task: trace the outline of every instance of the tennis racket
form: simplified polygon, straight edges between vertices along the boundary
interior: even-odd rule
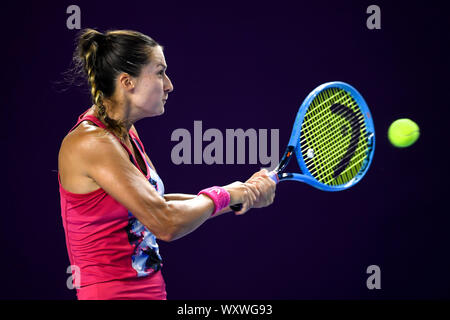
[[[269,175],[276,183],[290,180],[302,182],[324,191],[340,191],[350,188],[360,181],[368,170],[374,155],[375,145],[375,132],[372,117],[369,109],[361,94],[352,86],[343,82],[336,82],[324,83],[312,91],[303,102],[298,111],[287,148],[278,165]],[[283,171],[295,154],[301,173],[287,173]],[[239,211],[243,206],[239,204],[231,207],[234,211]]]

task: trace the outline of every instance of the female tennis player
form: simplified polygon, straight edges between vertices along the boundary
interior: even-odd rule
[[[176,194],[164,194],[164,186],[147,154],[134,125],[140,119],[161,115],[173,86],[165,71],[167,67],[162,46],[149,37],[138,32],[126,30],[109,31],[104,34],[92,29],[86,29],[80,33],[74,57],[78,71],[86,75],[91,89],[93,105],[79,116],[78,121],[62,141],[58,161],[58,175],[62,217],[68,253],[71,265],[78,267],[79,273],[73,273],[78,299],[166,299],[165,283],[161,274],[162,260],[156,240],[171,241],[187,235],[213,216],[217,216],[231,211],[229,206],[242,203],[244,207],[236,214],[242,214],[250,209],[268,206],[274,201],[275,183],[269,178],[266,170],[259,171],[244,183],[237,182],[224,186],[215,186],[199,191],[198,195]]]

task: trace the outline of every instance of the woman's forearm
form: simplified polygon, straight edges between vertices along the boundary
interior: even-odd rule
[[[208,196],[202,195],[198,196],[189,194],[168,194],[163,196],[168,206],[168,212],[170,212],[171,218],[171,229],[169,233],[170,236],[164,240],[172,241],[180,238],[188,234],[196,229],[212,216],[211,215],[214,210],[214,203]],[[216,213],[213,217],[215,217],[231,211],[230,207],[226,207]]]
[[[153,208],[148,219],[148,227],[153,225],[153,229],[159,230],[159,238],[166,241],[172,241],[182,237],[193,231],[210,218],[215,209],[215,201],[209,195],[201,194],[197,196],[186,194],[168,194],[164,196],[164,201],[159,206],[155,206],[153,202],[150,203]],[[229,206],[232,205],[242,203],[244,208],[240,211],[240,215],[251,207],[256,197],[255,186],[237,181],[231,184],[218,188],[223,188],[229,195],[229,200],[228,207],[220,209],[215,215],[220,215],[230,211]]]
[[[204,195],[200,195],[187,200],[171,200],[167,201],[167,206],[168,214],[171,214],[170,221],[171,221],[168,232],[169,237],[165,240],[171,241],[176,240],[188,234],[196,229],[207,220],[209,219],[214,210],[214,202],[208,197]]]
[[[166,194],[163,196],[166,201],[180,200],[190,200],[196,197],[196,195],[189,194],[173,193],[171,194]]]
[[[182,201],[186,200],[190,200],[196,197],[196,195],[188,194],[174,193],[172,194],[168,194],[164,195],[164,199],[167,201],[171,201],[178,200]],[[213,218],[228,212],[232,211],[230,207],[227,207],[217,212],[214,216],[213,216],[209,218]]]

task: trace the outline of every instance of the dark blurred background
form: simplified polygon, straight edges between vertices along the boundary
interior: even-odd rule
[[[377,138],[374,162],[364,179],[351,190],[335,193],[322,192],[301,183],[287,182],[279,185],[274,205],[263,209],[253,210],[241,217],[230,214],[211,220],[186,237],[170,243],[159,242],[169,299],[441,299],[450,297],[448,183],[448,122],[449,18],[443,2],[427,1],[326,1],[229,2],[111,1],[8,2],[2,4],[2,76],[0,144],[6,180],[2,187],[0,294],[1,299],[76,299],[75,292],[66,287],[68,260],[61,218],[57,174],[57,156],[62,139],[76,122],[77,117],[91,105],[88,88],[61,84],[63,72],[69,69],[77,31],[66,28],[67,6],[75,4],[81,8],[81,28],[91,27],[103,31],[110,29],[132,29],[148,34],[164,46],[169,75],[175,87],[163,116],[139,121],[136,126],[148,154],[165,184],[166,192],[196,193],[203,188],[245,179],[263,165],[174,165],[171,159],[172,131],[182,127],[193,133],[194,120],[202,121],[203,129],[279,129],[280,154],[284,151],[298,107],[309,92],[321,83],[338,80],[350,83],[362,93],[372,111]],[[417,121],[421,129],[420,140],[410,148],[396,149],[386,140],[390,122],[404,117]],[[366,8],[374,3],[381,8],[381,30],[368,30]],[[381,290],[368,290],[366,268],[375,264],[381,269]]]

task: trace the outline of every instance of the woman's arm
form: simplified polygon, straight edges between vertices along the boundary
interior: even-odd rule
[[[172,194],[167,194],[163,195],[163,196],[166,201],[181,200],[188,200],[192,199],[196,197],[196,195],[188,194],[174,193]],[[223,214],[226,213],[233,211],[230,207],[227,207],[217,212],[214,216],[213,216],[209,218],[213,218]],[[144,154],[149,164],[152,168],[152,169],[156,171],[156,170],[153,164],[146,153]],[[140,139],[139,135],[134,125],[133,126],[132,124],[131,129],[136,136]]]
[[[173,193],[175,194],[167,194],[163,195],[163,196],[166,201],[179,200],[188,200],[192,199],[196,197],[196,195],[189,194],[185,194],[175,193],[177,194]]]
[[[166,201],[181,200],[181,201],[185,200],[189,200],[195,198],[196,196],[197,195],[185,194],[167,194],[162,197],[164,197]],[[220,215],[233,211],[229,206],[217,212],[215,215],[210,217],[210,219],[211,219]]]
[[[73,151],[81,165],[85,170],[84,174],[92,179],[103,189],[126,208],[158,238],[167,241],[175,240],[195,230],[210,217],[214,209],[214,203],[210,198],[204,195],[197,196],[187,200],[171,200],[167,201],[157,193],[155,189],[142,174],[129,160],[127,152],[111,134],[105,134],[102,128],[96,128],[79,136],[73,145]],[[254,199],[252,186],[241,183],[236,183],[225,187],[230,194],[230,205],[244,203],[244,212],[250,208]]]

